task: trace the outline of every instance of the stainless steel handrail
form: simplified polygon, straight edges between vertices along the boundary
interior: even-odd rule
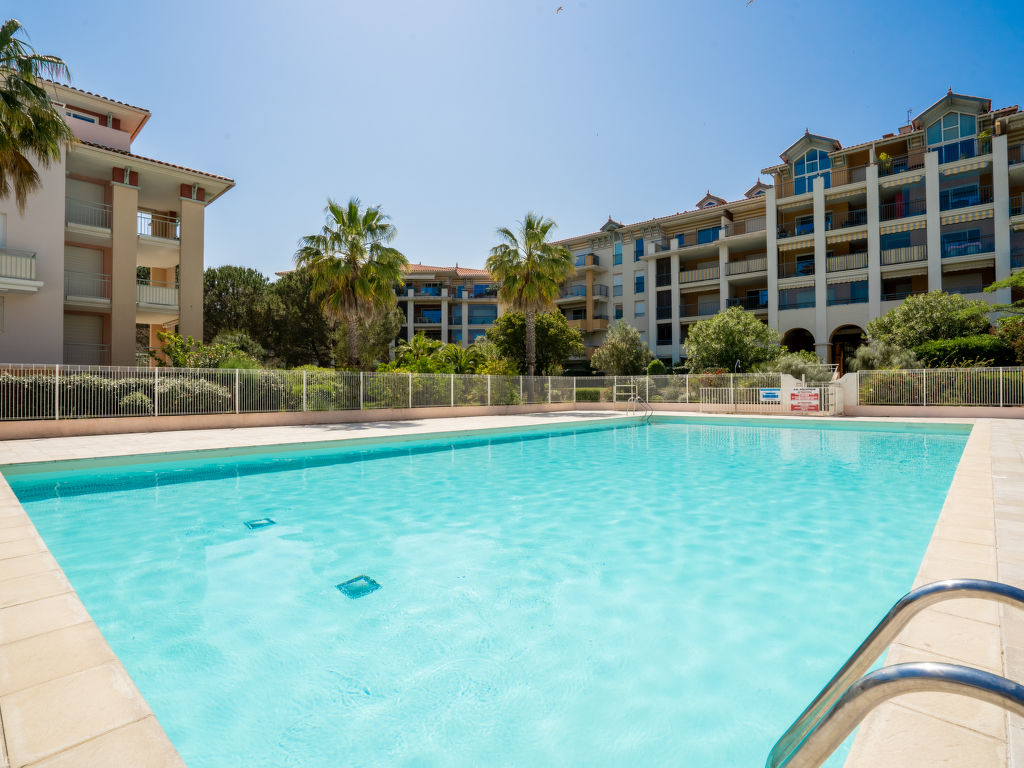
[[[840,698],[782,764],[787,768],[817,768],[831,755],[874,708],[892,698],[910,693],[925,692],[954,693],[999,706],[1019,716],[1024,716],[1024,686],[992,673],[954,664],[931,662],[915,662],[888,666],[864,676],[851,685]]]
[[[981,598],[1024,608],[1024,590],[997,582],[974,579],[951,579],[928,584],[913,590],[897,601],[835,675],[777,742],[771,751],[766,762],[766,768],[778,768],[785,765],[799,746],[819,725],[829,711],[859,677],[865,674],[913,617],[926,608],[949,599]]]

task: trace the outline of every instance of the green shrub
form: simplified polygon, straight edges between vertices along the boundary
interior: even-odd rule
[[[576,402],[599,402],[601,398],[601,388],[576,388]]]
[[[1015,356],[1010,346],[1001,337],[991,334],[980,334],[956,338],[927,341],[915,347],[913,351],[926,367],[933,368],[984,367],[987,366],[1014,366],[1016,362]]]
[[[141,391],[136,390],[122,397],[120,401],[120,410],[122,414],[127,416],[136,415],[153,415],[153,406],[151,398]]]
[[[664,375],[667,373],[667,369],[664,363],[660,359],[654,358],[649,363],[647,367],[647,374],[651,376],[658,375]]]
[[[195,414],[222,413],[232,410],[232,395],[227,387],[205,379],[195,378],[169,378],[160,380],[158,387],[159,406],[159,414]]]

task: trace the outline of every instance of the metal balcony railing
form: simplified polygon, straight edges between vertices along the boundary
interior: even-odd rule
[[[111,296],[111,276],[107,274],[81,272],[70,270],[65,270],[64,277],[64,298],[78,298],[101,299],[109,300]]]
[[[778,265],[778,277],[810,276],[815,274],[815,263],[810,260],[798,262],[783,262]]]
[[[952,258],[954,257],[989,253],[994,251],[994,235],[983,235],[965,240],[961,240],[952,242],[946,241],[942,246],[942,258]]]
[[[91,202],[68,197],[65,201],[65,216],[66,224],[70,224],[93,227],[101,229],[111,229],[112,211],[111,206],[107,204]]]
[[[593,287],[593,293],[595,296],[608,297],[609,293],[608,286],[600,284],[595,284]]]
[[[827,297],[827,306],[838,306],[864,303],[868,302],[868,296],[846,296],[842,297],[836,296]]]
[[[991,138],[980,139],[976,138],[968,138],[928,147],[928,151],[938,153],[940,165],[963,160],[991,153]]]
[[[908,291],[883,292],[881,296],[881,301],[901,301],[912,295],[916,295],[922,292],[919,291],[906,290]]]
[[[868,254],[864,252],[827,257],[826,262],[826,272],[834,272],[866,268],[868,263]]]
[[[566,288],[561,291],[560,296],[562,298],[582,298],[586,296],[586,285],[574,285]]]
[[[766,230],[766,217],[760,217],[737,221],[733,222],[729,227],[728,236],[734,236],[759,232]]]
[[[777,232],[777,238],[782,239],[812,234],[814,233],[814,225],[813,221],[798,222],[793,221],[789,222],[780,222]]]
[[[927,260],[927,246],[922,244],[903,247],[899,248],[882,250],[880,256],[881,264],[885,266],[899,264],[919,262]]]
[[[1024,194],[1017,194],[1019,195],[1012,196],[1009,201],[1009,216],[1015,216],[1024,214]]]
[[[109,365],[110,359],[110,346],[103,344],[85,344],[64,342],[64,363],[68,365]]]
[[[1011,248],[1011,268],[1019,268],[1024,267],[1024,247],[1019,247],[1015,248]]]
[[[843,212],[833,213],[828,218],[826,222],[826,230],[835,230],[857,226],[863,226],[867,224],[867,210],[851,210]]]
[[[767,259],[763,255],[762,257],[750,258],[743,260],[732,261],[727,263],[727,274],[731,275],[744,274],[763,271],[767,270]]]
[[[137,211],[137,235],[169,240],[180,240],[180,223],[177,217],[146,211]]]
[[[813,308],[815,305],[815,300],[811,297],[810,299],[798,300],[794,299],[790,300],[784,300],[780,299],[779,306],[779,310],[784,310],[808,308]]]
[[[966,207],[993,203],[993,189],[991,185],[984,186],[964,187],[940,190],[939,197],[941,211],[953,210]]]
[[[0,248],[0,277],[13,279],[36,280],[36,253],[31,251],[7,248]]]
[[[145,280],[137,280],[136,295],[137,303],[156,306],[177,307],[179,302],[179,294],[177,285],[173,282]]]
[[[666,320],[672,318],[672,306],[658,306],[656,309],[656,320]]]
[[[731,297],[727,299],[727,307],[737,306],[747,310],[760,310],[767,309],[767,299],[762,299],[756,296],[748,297]]]
[[[681,314],[685,317],[706,316],[714,315],[719,311],[720,305],[717,299],[713,301],[701,302],[695,305],[684,305],[681,310]]]
[[[849,184],[865,182],[866,178],[867,165],[838,168],[833,167],[831,170],[831,187],[833,188]]]
[[[925,152],[922,150],[916,150],[907,154],[895,156],[883,157],[884,153],[880,154],[876,161],[879,169],[879,176],[884,177],[910,171],[923,169],[925,164]]]
[[[1020,143],[1008,146],[1008,164],[1011,165],[1018,164],[1024,161],[1024,143]]]
[[[903,200],[901,199],[880,204],[880,221],[887,221],[914,216],[926,214],[926,201],[923,199]]]
[[[656,276],[656,287],[665,287],[671,285],[671,274],[662,273],[658,273]]]
[[[586,254],[580,254],[575,257],[574,262],[575,267],[594,266],[600,266],[600,259],[598,255],[593,253],[588,253]]]

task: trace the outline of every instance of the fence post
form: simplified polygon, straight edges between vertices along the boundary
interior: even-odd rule
[[[491,375],[487,374],[487,405],[490,406],[491,404]]]
[[[55,398],[54,402],[55,410],[55,420],[59,420],[60,416],[60,366],[58,363],[55,367]]]
[[[454,380],[455,373],[450,374],[450,403],[452,408],[454,408],[455,392],[455,378]]]
[[[361,370],[359,373],[359,400],[360,410],[364,409],[364,378],[363,373]]]
[[[548,404],[552,404],[552,377],[548,375],[547,379],[548,399]]]
[[[235,412],[236,414],[240,413],[239,391],[240,371],[236,367],[235,372],[235,382],[234,386],[235,396]]]
[[[577,399],[577,377],[573,376],[573,403],[576,403]]]
[[[303,412],[307,412],[307,371],[303,369],[302,374],[302,408]]]
[[[684,385],[686,396],[685,402],[689,405],[690,400],[689,399],[689,378],[690,374],[684,374]]]
[[[648,403],[650,400],[649,394],[650,386],[650,379],[651,379],[650,375],[646,375],[646,380],[645,399]]]
[[[999,372],[999,406],[1003,407],[1004,400],[1003,391],[1003,372],[1004,368],[1000,367]]]
[[[409,409],[413,409],[413,385],[412,374],[410,371],[408,374],[408,405]]]
[[[524,404],[523,399],[524,401],[524,385],[523,381],[524,377],[520,375],[519,379],[520,399],[520,405]]]
[[[927,406],[927,369],[922,369],[922,406]]]
[[[154,395],[153,400],[154,416],[159,416],[159,403],[158,380],[158,375],[159,367],[154,367]]]
[[[613,404],[617,403],[617,375],[613,377]]]

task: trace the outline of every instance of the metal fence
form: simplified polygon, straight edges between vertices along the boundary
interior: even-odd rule
[[[391,409],[437,407],[519,405],[557,403],[617,402],[616,384],[633,383],[640,394],[652,403],[700,403],[703,388],[779,387],[781,374],[701,374],[623,377],[515,376],[489,376],[466,374],[366,373],[317,370],[238,370],[60,365],[56,366],[0,365],[0,421],[105,417]]]
[[[1024,368],[1002,368],[928,369],[881,371],[860,371],[857,375],[858,405],[918,406],[976,406],[1007,407],[1024,405]]]

